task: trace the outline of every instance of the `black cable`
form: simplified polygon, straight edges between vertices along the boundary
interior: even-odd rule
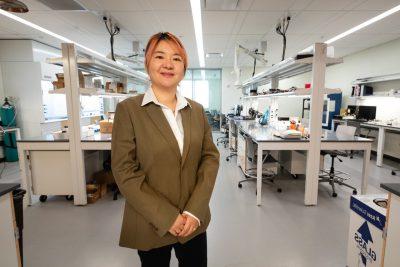
[[[255,74],[256,64],[256,59],[254,59],[253,68],[252,78]]]
[[[111,58],[113,61],[117,61],[115,60],[114,51],[114,36],[120,33],[120,28],[116,25],[113,24],[111,20],[106,17],[103,17],[103,20],[108,31],[110,35],[111,56]],[[109,22],[109,24],[106,23]]]
[[[286,33],[288,29],[290,22],[290,16],[289,16],[285,18],[276,26],[276,33],[277,33],[283,37],[283,44],[282,59],[281,58],[282,62],[285,58],[286,47],[287,41]]]

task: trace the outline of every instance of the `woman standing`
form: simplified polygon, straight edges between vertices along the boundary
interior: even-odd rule
[[[151,86],[145,94],[127,99],[117,105],[112,136],[112,171],[121,192],[126,199],[120,241],[120,246],[137,249],[143,267],[158,267],[169,266],[172,247],[181,266],[207,266],[207,251],[206,230],[210,220],[209,204],[219,166],[219,153],[213,142],[210,127],[201,105],[180,95],[177,90],[178,83],[183,79],[187,66],[187,54],[180,40],[170,32],[154,34],[147,44],[145,55],[145,66],[151,81]]]

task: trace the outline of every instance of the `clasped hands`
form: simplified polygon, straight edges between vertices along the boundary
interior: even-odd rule
[[[197,220],[191,216],[186,214],[179,214],[175,221],[169,230],[170,233],[175,236],[182,237],[186,237],[193,233],[199,226],[199,224]]]

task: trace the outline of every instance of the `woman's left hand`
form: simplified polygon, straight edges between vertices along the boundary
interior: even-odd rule
[[[191,216],[186,214],[181,214],[186,218],[186,222],[183,229],[179,234],[178,236],[181,237],[186,237],[193,233],[199,226],[199,224],[197,220]]]

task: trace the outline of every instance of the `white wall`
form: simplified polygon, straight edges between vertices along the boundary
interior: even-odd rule
[[[242,90],[235,87],[236,76],[233,68],[222,68],[222,95],[221,112],[225,114],[229,113],[232,109],[234,105],[241,103]],[[241,81],[251,77],[254,68],[249,67],[247,68],[242,68]],[[262,68],[256,68],[256,73],[262,70]]]
[[[350,99],[352,82],[357,79],[367,77],[385,75],[389,74],[400,73],[400,38],[393,41],[355,53],[355,54],[344,57],[344,63],[334,66],[328,67],[326,75],[326,86],[332,88],[341,88],[343,92],[343,97],[342,108],[350,104],[356,104],[354,99]],[[385,120],[395,117],[400,118],[400,98],[381,98],[376,97],[360,101],[357,104],[363,105],[377,105],[377,119]],[[311,73],[307,73],[302,75],[284,80],[280,82],[280,88],[288,88],[292,86],[304,87],[304,83],[311,82]],[[386,83],[386,88],[391,87],[400,89],[400,81]],[[381,91],[379,84],[374,87]]]

